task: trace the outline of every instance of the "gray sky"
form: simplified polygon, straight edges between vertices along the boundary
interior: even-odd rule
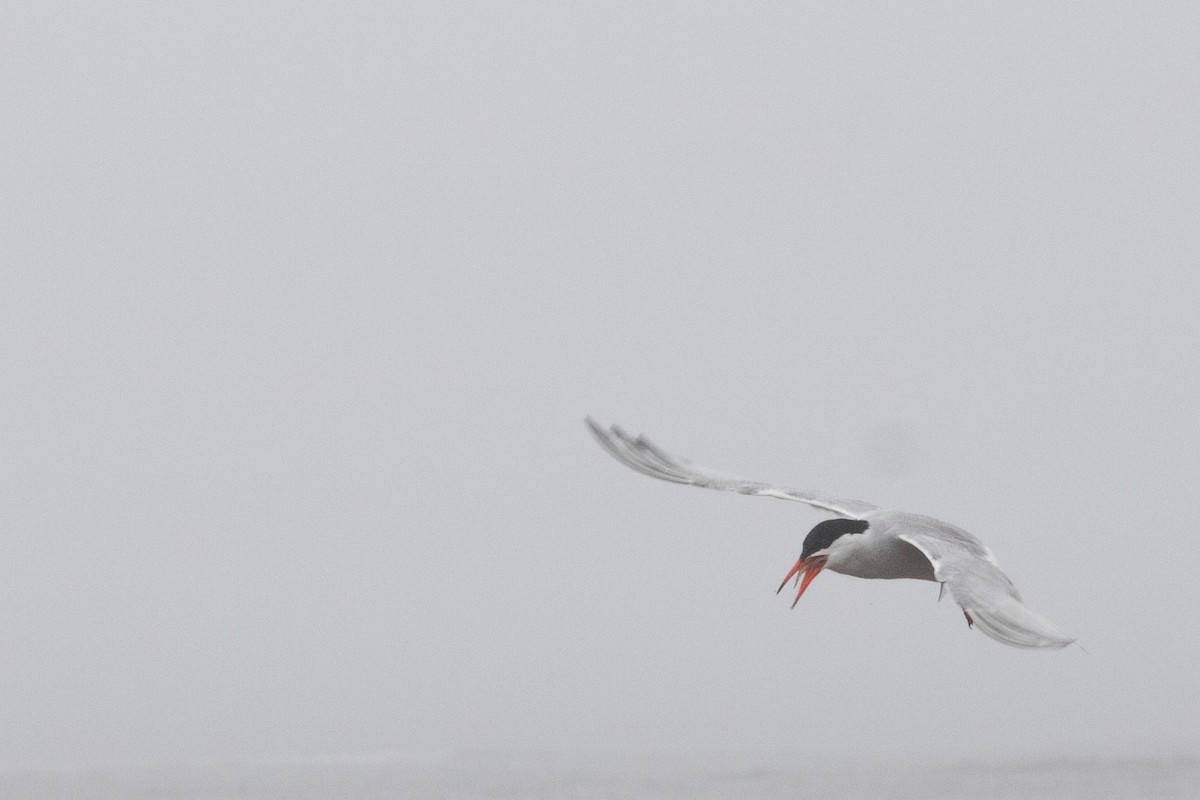
[[[659,4],[131,4],[6,6],[0,26],[0,378],[0,761],[494,747],[651,751],[782,750],[816,762],[864,752],[870,761],[1200,753],[1195,498],[1200,481],[1200,227],[1200,14],[1193,5]],[[649,434],[664,447],[717,468],[943,517],[988,541],[1031,605],[1080,638],[1087,650],[1026,653],[973,633],[931,584],[821,576],[795,611],[772,592],[819,516],[803,506],[670,486],[621,469],[585,433],[587,413]]]

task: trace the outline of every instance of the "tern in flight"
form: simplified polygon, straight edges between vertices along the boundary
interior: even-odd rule
[[[793,608],[815,577],[825,569],[860,578],[891,579],[905,578],[940,582],[941,594],[948,591],[962,609],[968,625],[1007,645],[1028,648],[1061,648],[1075,642],[1049,620],[1025,606],[1010,578],[1000,569],[991,551],[973,535],[958,527],[927,516],[906,512],[885,510],[859,500],[833,498],[821,494],[726,476],[668,454],[642,436],[633,437],[615,425],[605,429],[589,417],[585,422],[600,444],[621,463],[648,476],[681,484],[801,502],[836,516],[817,524],[805,537],[800,557],[786,575],[780,590],[794,577],[799,585]]]

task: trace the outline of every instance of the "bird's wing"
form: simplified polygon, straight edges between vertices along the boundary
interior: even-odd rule
[[[1049,620],[1025,606],[1013,583],[999,567],[985,546],[964,530],[927,518],[920,518],[922,522],[915,525],[900,525],[896,535],[922,552],[933,565],[935,578],[942,583],[954,599],[985,634],[1003,643],[1023,648],[1062,648],[1075,641]]]
[[[700,487],[796,501],[845,517],[860,519],[867,513],[878,509],[874,505],[858,500],[833,498],[807,491],[776,486],[724,475],[669,455],[642,436],[633,437],[615,425],[606,430],[589,417],[585,421],[592,433],[603,447],[619,461],[638,472],[663,480]]]

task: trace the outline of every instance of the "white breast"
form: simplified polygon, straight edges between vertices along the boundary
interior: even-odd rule
[[[882,531],[873,524],[864,533],[844,535],[832,543],[826,568],[840,573],[862,578],[935,580],[933,568],[930,562],[917,548]]]

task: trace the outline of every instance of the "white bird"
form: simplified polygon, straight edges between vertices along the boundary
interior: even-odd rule
[[[604,448],[625,465],[644,474],[667,481],[701,487],[802,502],[837,516],[817,524],[806,536],[800,556],[779,587],[780,591],[794,576],[799,586],[793,608],[818,573],[825,569],[860,578],[890,579],[905,578],[940,582],[939,600],[946,590],[962,608],[969,626],[978,626],[985,634],[1005,644],[1027,648],[1061,648],[1075,642],[1053,623],[1024,605],[1015,587],[985,545],[965,530],[930,517],[906,512],[884,510],[864,501],[834,498],[808,491],[788,488],[723,475],[667,454],[643,436],[632,437],[615,425],[605,430],[588,416],[586,424]]]

